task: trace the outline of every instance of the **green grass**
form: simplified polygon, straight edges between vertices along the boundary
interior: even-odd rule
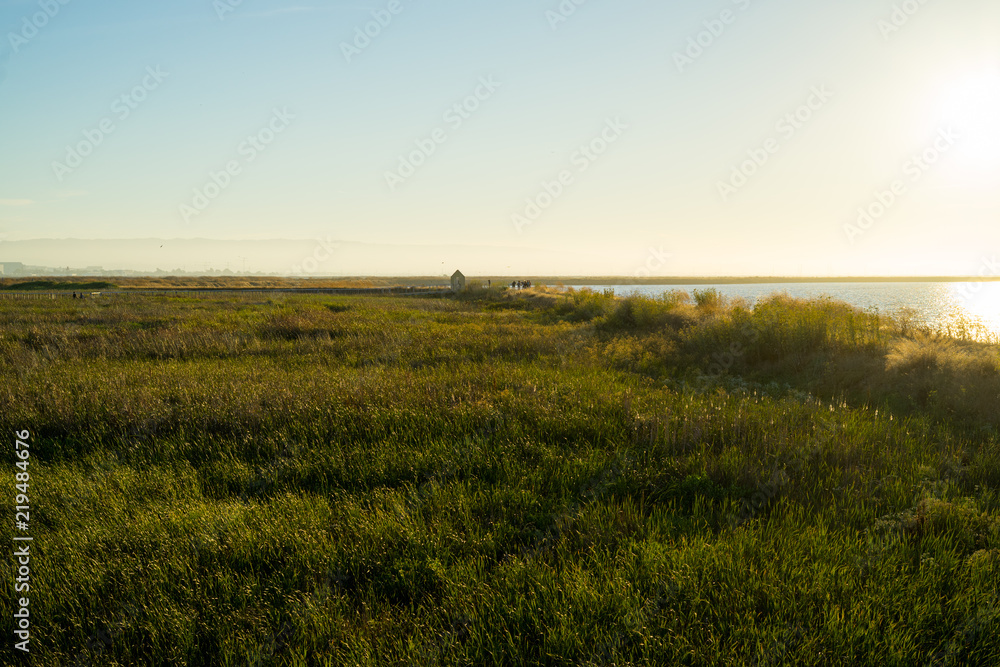
[[[1000,467],[998,350],[995,344],[945,337],[834,302],[774,298],[753,309],[709,294],[617,299],[608,294],[488,291],[456,299],[291,297],[232,302],[211,297],[0,302],[0,426],[11,444],[14,430],[31,429],[32,665],[987,665],[1000,663]],[[12,576],[0,580],[5,601],[14,599]]]

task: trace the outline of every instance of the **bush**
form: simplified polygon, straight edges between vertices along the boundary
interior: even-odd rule
[[[693,293],[695,302],[699,308],[708,309],[718,308],[725,305],[725,299],[714,287],[702,290],[694,290]]]
[[[891,389],[908,397],[917,408],[935,410],[947,415],[967,418],[977,415],[995,415],[997,400],[1000,395],[1000,359],[995,346],[971,342],[963,342],[922,333],[895,341],[885,359],[885,390]]]

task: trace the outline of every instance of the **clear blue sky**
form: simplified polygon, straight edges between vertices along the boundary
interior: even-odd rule
[[[665,275],[973,274],[1000,246],[1000,6],[995,0],[882,1],[722,0],[706,1],[588,0],[579,6],[557,0],[421,0],[280,3],[267,0],[174,0],[167,2],[0,0],[0,244],[39,238],[337,239],[347,242],[469,246],[467,273],[502,272],[487,250],[500,247],[515,270],[537,273],[650,273]],[[406,179],[386,178],[419,143],[435,148]],[[400,272],[438,272],[439,254],[416,251]],[[345,55],[344,46],[378,16],[386,23],[369,42]],[[192,214],[213,172],[225,186],[198,214]],[[878,214],[880,196],[886,212],[858,222],[860,206]],[[67,149],[81,144],[88,154],[75,164]],[[755,156],[762,165],[745,164],[746,182],[732,170]],[[604,154],[585,157],[578,148],[591,143]],[[370,273],[392,272],[375,257]],[[926,151],[934,164],[907,162]],[[467,111],[445,113],[471,96]],[[338,273],[333,259],[320,272]],[[893,17],[894,4],[912,10]]]

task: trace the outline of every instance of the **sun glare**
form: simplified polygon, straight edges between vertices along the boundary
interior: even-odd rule
[[[953,303],[956,307],[955,315],[959,318],[968,322],[976,323],[983,329],[979,333],[981,338],[988,340],[1000,340],[1000,282],[972,282],[970,283],[955,283],[951,285]]]
[[[960,136],[956,149],[956,155],[961,155],[963,166],[981,172],[1000,168],[1000,67],[995,69],[968,74],[950,83],[940,97],[942,123],[955,127]]]

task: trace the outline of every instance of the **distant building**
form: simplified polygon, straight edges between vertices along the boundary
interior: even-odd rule
[[[18,262],[2,262],[0,265],[0,275],[9,276],[20,276],[25,274],[25,264]]]
[[[461,272],[456,270],[456,271],[451,277],[451,285],[452,291],[456,292],[463,291],[466,286],[466,278]]]

